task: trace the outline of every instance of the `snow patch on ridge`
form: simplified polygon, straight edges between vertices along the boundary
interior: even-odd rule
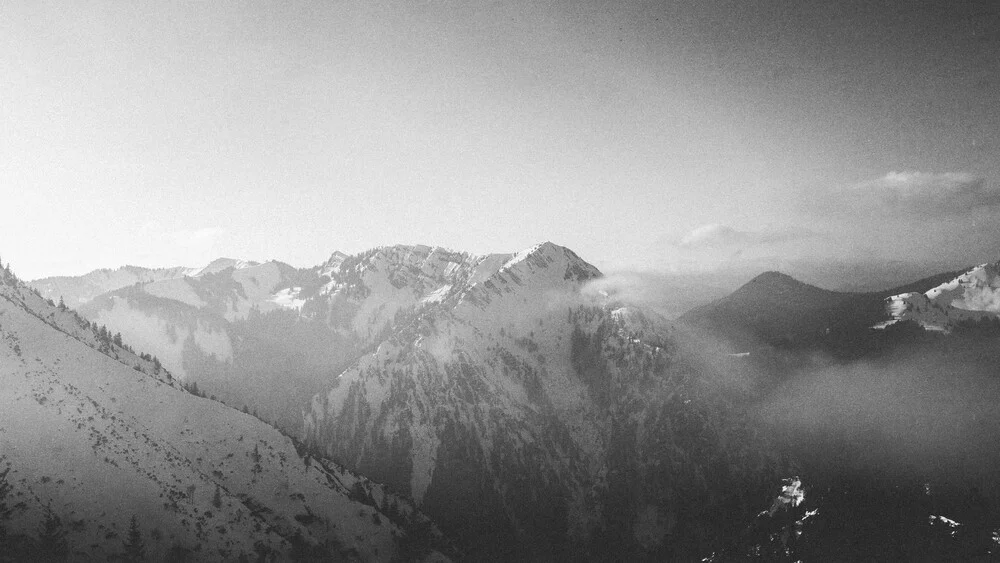
[[[274,294],[270,301],[283,308],[300,310],[305,303],[305,299],[298,299],[299,292],[301,291],[301,287],[294,287],[281,290]]]
[[[453,286],[451,284],[447,284],[431,292],[420,301],[423,303],[439,303],[445,299]]]
[[[948,332],[959,322],[1000,316],[1000,263],[995,264],[982,264],[951,280],[922,293],[911,292],[892,296],[886,299],[886,310],[891,319],[875,327],[884,328],[900,321],[909,320],[914,321],[929,330]]]

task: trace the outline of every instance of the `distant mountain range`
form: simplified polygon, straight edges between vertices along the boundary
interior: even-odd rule
[[[114,270],[108,269],[96,270],[81,276],[63,276],[43,278],[30,282],[32,287],[40,292],[43,297],[55,300],[63,299],[66,304],[74,308],[89,302],[99,295],[118,289],[136,284],[175,279],[195,274],[200,270],[191,268],[179,267],[153,269],[134,266],[124,266]]]

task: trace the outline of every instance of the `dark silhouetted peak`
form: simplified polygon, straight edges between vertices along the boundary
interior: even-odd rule
[[[776,271],[767,271],[750,280],[746,285],[751,285],[775,288],[779,288],[800,289],[805,288],[820,289],[800,281],[786,274]]]
[[[808,309],[827,306],[831,301],[840,301],[846,294],[830,291],[801,282],[786,274],[774,271],[768,271],[757,276],[745,284],[723,300],[732,303],[740,303],[746,306],[771,306],[777,304]]]

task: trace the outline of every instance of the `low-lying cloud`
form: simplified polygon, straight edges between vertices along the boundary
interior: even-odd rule
[[[853,448],[868,463],[903,472],[917,471],[958,478],[982,476],[1000,461],[995,445],[996,436],[1000,433],[1000,383],[983,364],[927,354],[889,363],[858,362],[850,365],[831,366],[801,374],[775,391],[760,411],[765,421],[798,434]]]
[[[581,290],[584,296],[602,301],[611,300],[624,304],[649,308],[668,318],[675,318],[697,306],[705,304],[722,297],[734,289],[732,284],[726,285],[723,279],[720,284],[714,284],[709,280],[687,276],[632,271],[630,272],[616,272],[590,281]]]

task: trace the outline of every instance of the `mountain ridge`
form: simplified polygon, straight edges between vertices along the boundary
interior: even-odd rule
[[[887,311],[891,318],[879,326],[887,327],[902,321],[911,321],[928,330],[950,332],[956,328],[990,324],[1000,320],[1000,308],[997,304],[1000,299],[1000,262],[983,264],[958,272],[952,272],[953,277],[931,288],[901,288],[886,299]]]
[[[890,319],[885,300],[901,291],[927,290],[952,276],[954,272],[939,273],[893,288],[863,293],[832,291],[804,283],[780,272],[764,272],[723,298],[691,310],[680,317],[679,322],[701,331],[706,331],[733,345],[739,352],[765,344],[786,346],[807,343],[811,346],[833,346],[830,350],[839,355],[865,354],[869,345],[878,340],[869,338],[871,328]]]
[[[21,502],[12,505],[14,520],[0,515],[0,526],[16,541],[11,556],[30,559],[49,546],[36,544],[30,535],[46,514],[54,514],[63,523],[68,555],[74,559],[115,557],[131,515],[137,516],[139,537],[145,541],[147,553],[156,558],[183,552],[189,560],[213,560],[255,556],[290,557],[296,552],[323,553],[330,557],[380,559],[407,552],[408,531],[423,526],[425,547],[440,542],[440,533],[403,498],[328,462],[302,456],[302,447],[263,422],[219,403],[189,394],[155,361],[140,354],[64,307],[56,306],[9,274],[0,273],[0,394],[4,407],[0,412],[0,463],[3,480]],[[445,558],[431,549],[420,548],[419,557]]]
[[[305,438],[338,460],[412,495],[446,530],[462,538],[475,559],[580,558],[588,548],[647,557],[664,549],[664,539],[678,521],[702,515],[683,516],[664,499],[674,492],[669,485],[629,486],[621,476],[643,474],[653,483],[669,483],[671,470],[655,468],[673,454],[689,461],[673,463],[692,470],[709,455],[719,456],[721,466],[736,467],[732,457],[747,454],[742,447],[723,454],[729,428],[705,430],[706,450],[696,452],[674,431],[677,416],[710,419],[719,399],[707,391],[702,402],[698,382],[686,380],[666,321],[605,302],[579,290],[601,273],[569,250],[547,242],[519,252],[490,268],[493,273],[411,316],[387,339],[341,372],[325,392],[317,393],[304,417]],[[647,438],[659,446],[624,454],[617,445],[644,443]],[[620,543],[599,545],[592,540],[614,528]],[[748,470],[736,469],[722,479],[750,479]]]

